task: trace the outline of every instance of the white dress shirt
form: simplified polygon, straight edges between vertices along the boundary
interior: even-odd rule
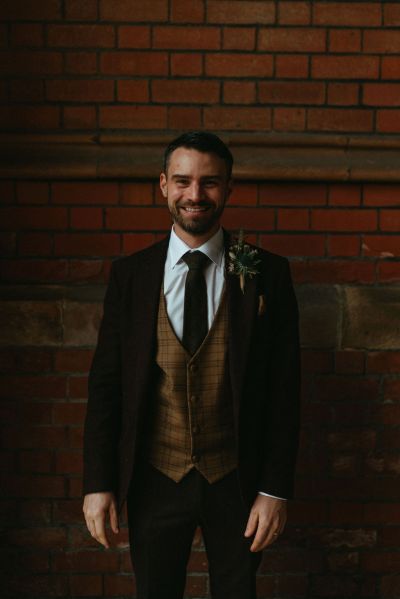
[[[204,273],[207,289],[208,317],[208,325],[210,329],[220,302],[225,282],[225,257],[223,232],[221,228],[207,241],[202,245],[194,249],[189,247],[183,240],[179,238],[172,227],[164,272],[164,292],[168,317],[178,339],[182,340],[183,332],[184,306],[185,285],[188,266],[181,258],[189,251],[201,251],[211,260],[204,269]],[[266,496],[277,497],[261,491],[259,493]]]

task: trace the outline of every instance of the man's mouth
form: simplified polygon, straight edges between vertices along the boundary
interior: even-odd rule
[[[196,214],[194,213],[199,213],[207,211],[210,207],[210,205],[204,205],[200,206],[180,206],[181,209],[189,213]]]

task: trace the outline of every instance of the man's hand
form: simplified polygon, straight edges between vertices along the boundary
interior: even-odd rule
[[[247,525],[244,536],[249,537],[255,535],[250,551],[255,552],[260,551],[270,544],[274,542],[283,531],[287,517],[287,501],[259,494],[256,498],[251,509]]]
[[[107,514],[108,514],[112,531],[117,535],[119,531],[119,524],[115,497],[113,493],[109,492],[101,492],[97,493],[87,494],[84,498],[83,510],[87,527],[93,538],[94,538],[106,548],[110,547],[109,541],[107,537],[105,527]]]

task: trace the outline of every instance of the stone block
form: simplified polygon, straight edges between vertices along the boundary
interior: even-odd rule
[[[21,346],[28,345],[40,346],[45,345],[60,345],[62,340],[61,303],[56,301],[30,301],[22,300],[8,301],[0,301],[0,345],[4,346],[13,345]]]
[[[341,317],[340,296],[337,288],[333,286],[321,285],[304,285],[296,287],[296,294],[298,299],[300,316],[300,339],[302,347],[323,348],[334,348],[338,346],[339,340],[339,325]]]
[[[348,287],[344,289],[344,310],[342,348],[349,349],[389,350],[400,349],[400,287],[383,286],[379,288],[363,287]]]
[[[102,314],[102,304],[93,302],[82,302],[66,301],[63,306],[64,342],[65,345],[80,346],[94,346],[97,341],[97,336]]]

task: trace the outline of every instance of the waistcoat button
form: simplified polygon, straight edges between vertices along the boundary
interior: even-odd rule
[[[199,426],[195,425],[192,427],[192,431],[195,435],[196,434],[200,432],[200,430]]]
[[[195,463],[199,462],[200,458],[198,455],[193,455],[192,458],[192,462]]]
[[[194,395],[193,394],[190,398],[190,402],[193,404],[195,404],[198,400],[199,399],[198,396]]]
[[[197,372],[198,368],[197,364],[191,364],[190,367],[190,371],[193,373]]]

